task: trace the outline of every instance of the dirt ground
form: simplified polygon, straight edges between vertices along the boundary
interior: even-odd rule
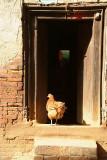
[[[33,122],[27,122],[12,124],[7,125],[7,127],[3,129],[2,127],[0,130],[0,160],[32,160],[34,155],[34,139],[38,137],[49,138],[65,138],[70,139],[68,138],[75,139],[87,139],[94,140],[97,142],[98,156],[99,158],[97,159],[102,160],[107,159],[107,128],[101,127],[103,126],[96,127],[92,126],[74,125],[60,125],[54,126],[56,125],[51,126],[50,124],[36,124],[34,120]]]
[[[52,136],[57,137],[62,136],[62,137],[78,139],[93,139],[97,141],[107,141],[107,128],[105,127],[100,126],[98,127],[89,126],[77,125],[53,125],[53,126],[49,124],[37,124],[34,122],[27,122],[23,123],[20,123],[12,125],[8,125],[5,130],[5,139],[14,139],[18,137],[26,139],[34,139],[34,138],[39,136],[52,137]]]

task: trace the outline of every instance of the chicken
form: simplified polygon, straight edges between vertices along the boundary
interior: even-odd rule
[[[51,121],[51,125],[52,124],[52,120],[55,119],[56,119],[56,123],[57,125],[57,120],[62,118],[64,113],[66,109],[66,107],[64,102],[56,101],[55,100],[53,95],[52,94],[48,94],[48,98],[49,98],[46,105],[46,109],[48,112],[48,117]]]

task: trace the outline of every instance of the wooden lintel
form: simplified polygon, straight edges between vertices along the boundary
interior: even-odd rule
[[[106,8],[107,6],[107,2],[103,3],[99,3],[95,2],[91,3],[90,2],[86,3],[85,2],[83,3],[51,3],[47,4],[43,3],[24,3],[24,6],[30,8],[28,9],[35,8],[48,8],[46,9],[53,8],[62,8],[62,9],[66,7],[75,8],[90,8],[88,9],[93,8]]]

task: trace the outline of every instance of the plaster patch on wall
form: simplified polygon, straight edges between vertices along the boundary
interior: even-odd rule
[[[2,0],[4,1],[0,2],[0,35],[0,66],[2,67],[6,65],[17,55],[22,54],[22,30],[21,13],[21,0],[17,0],[13,1],[11,0],[5,1],[7,0]]]
[[[16,44],[18,43],[9,42],[7,43],[2,44],[2,46],[0,48],[0,66],[4,66],[8,64],[9,62],[10,64],[11,58],[12,60],[15,56],[20,54],[21,52],[22,51],[20,46],[18,45]]]

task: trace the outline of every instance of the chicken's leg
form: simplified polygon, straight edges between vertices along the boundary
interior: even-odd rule
[[[57,125],[57,118],[56,121],[55,125]]]
[[[52,124],[52,119],[51,121],[51,126]]]

